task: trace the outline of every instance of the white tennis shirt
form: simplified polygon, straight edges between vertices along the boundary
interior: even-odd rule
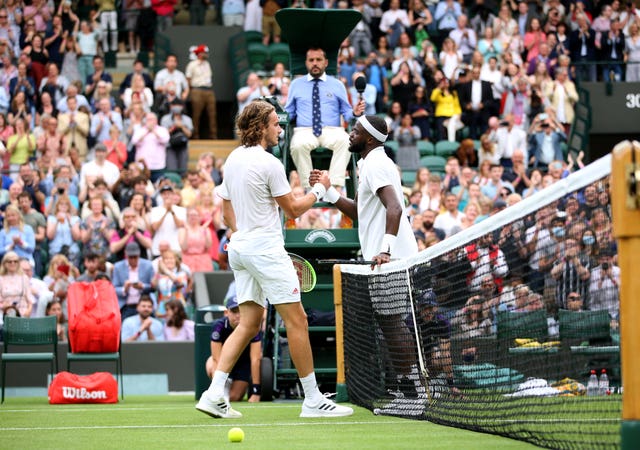
[[[358,214],[359,238],[364,259],[370,260],[379,253],[386,230],[386,209],[376,193],[380,188],[390,185],[394,188],[400,207],[404,206],[404,199],[399,172],[395,164],[385,153],[383,147],[378,147],[358,161],[359,178],[357,208]],[[417,243],[409,222],[403,213],[398,230],[397,239],[391,251],[391,259],[397,259],[412,256],[418,252]]]
[[[231,201],[236,217],[237,232],[233,236],[229,245],[235,250],[246,255],[264,254],[275,247],[283,247],[284,243],[278,203],[273,199],[289,193],[291,189],[280,160],[264,150],[261,146],[249,147],[240,146],[229,155],[224,166],[224,182],[215,190],[221,198]]]

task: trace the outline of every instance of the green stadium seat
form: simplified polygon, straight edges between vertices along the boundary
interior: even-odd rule
[[[435,148],[433,143],[429,141],[423,140],[421,140],[417,142],[417,146],[421,157],[424,156],[435,155]]]
[[[574,133],[571,137],[569,144],[569,146],[570,150],[574,150],[578,153],[582,148],[583,150],[583,145],[584,141],[583,136],[576,133]]]
[[[264,71],[269,58],[269,52],[268,47],[261,43],[253,42],[248,45],[248,54],[250,66],[252,70],[260,71]]]
[[[459,147],[459,142],[452,142],[443,140],[439,141],[435,144],[435,154],[442,157],[446,158],[453,155]]]
[[[175,186],[177,188],[181,189],[183,186],[182,176],[179,173],[170,171],[164,171],[163,176],[171,181]]]
[[[243,33],[247,44],[248,45],[252,43],[262,43],[263,41],[262,42],[263,37],[261,32],[257,31],[246,31]]]
[[[568,144],[565,142],[560,143],[563,155],[563,159],[566,161],[567,161],[568,151]]]
[[[440,156],[434,155],[429,156],[425,156],[420,159],[420,165],[427,168],[434,173],[443,174],[445,170],[446,159]]]
[[[272,43],[269,47],[269,57],[272,67],[277,63],[283,63],[286,69],[288,70],[290,63],[290,54],[289,45],[285,43]]]
[[[384,144],[390,148],[393,152],[395,154],[397,154],[399,147],[399,145],[397,141],[393,140],[387,140]]]
[[[411,187],[414,185],[416,178],[416,171],[404,170],[402,173],[401,179],[402,181],[402,185],[407,187]]]
[[[574,121],[572,128],[572,132],[577,133],[583,135],[587,134],[589,130],[588,131],[589,126],[587,121],[586,119],[576,118]]]

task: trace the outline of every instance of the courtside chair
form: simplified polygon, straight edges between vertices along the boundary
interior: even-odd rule
[[[71,346],[71,342],[69,339],[69,350],[67,354],[67,371],[71,373],[71,362],[111,362],[115,363],[116,375],[120,385],[120,396],[124,401],[123,375],[122,368],[122,359],[121,355],[122,345],[120,341],[119,351],[111,353],[74,353]]]
[[[2,355],[1,366],[2,383],[1,388],[1,402],[4,403],[6,379],[6,367],[8,363],[39,362],[49,363],[52,376],[56,374],[58,369],[57,358],[57,320],[55,316],[51,316],[40,318],[25,318],[5,316],[3,329],[4,337],[4,351]],[[31,352],[17,352],[12,350],[17,346],[27,347],[42,346],[51,347],[51,351]]]

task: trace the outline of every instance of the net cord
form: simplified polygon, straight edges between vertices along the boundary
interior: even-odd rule
[[[394,260],[375,269],[379,273],[388,273],[403,270],[408,266],[428,261],[457,248],[463,243],[468,242],[515,220],[535,212],[543,204],[548,204],[582,188],[609,174],[611,167],[611,154],[608,154],[576,172],[533,195],[486,219],[479,223],[460,232],[453,236],[423,250],[415,256],[398,260]],[[367,275],[371,273],[370,269],[364,266],[352,264],[341,265],[341,271],[345,273]]]

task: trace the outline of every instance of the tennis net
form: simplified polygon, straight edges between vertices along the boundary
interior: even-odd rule
[[[618,448],[622,401],[620,393],[619,320],[619,269],[616,265],[616,244],[612,236],[608,180],[611,161],[609,155],[559,181],[540,192],[420,252],[415,258],[392,262],[372,272],[368,266],[342,265],[341,278],[346,385],[350,400],[379,414],[419,419],[462,428],[507,436],[551,448]],[[610,382],[609,388],[586,387],[592,370],[599,376],[605,370]]]

